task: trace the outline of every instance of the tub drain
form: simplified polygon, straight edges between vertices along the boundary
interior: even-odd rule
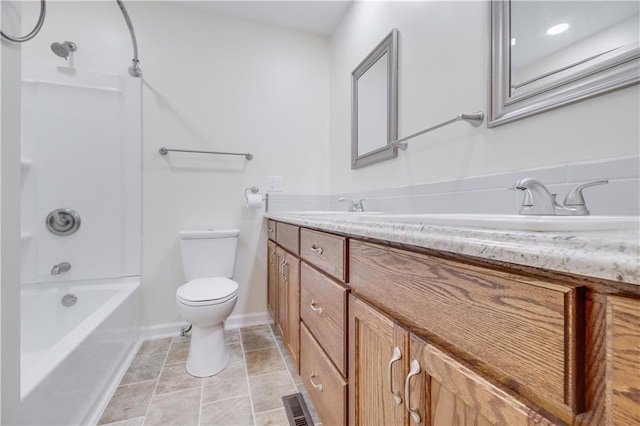
[[[77,296],[71,293],[64,295],[61,300],[62,305],[66,307],[70,307],[76,304],[77,300]]]

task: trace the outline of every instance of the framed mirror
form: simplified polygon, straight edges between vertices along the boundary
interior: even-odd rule
[[[394,28],[355,69],[352,73],[352,106],[351,129],[351,168],[355,169],[389,159],[397,156],[397,148],[390,146],[391,142],[397,139],[398,93],[398,31]]]
[[[640,1],[562,1],[492,0],[491,5],[491,24],[490,91],[488,127],[493,127],[570,103],[632,85],[640,82]]]

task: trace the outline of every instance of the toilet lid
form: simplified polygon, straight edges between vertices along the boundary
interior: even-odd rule
[[[237,292],[238,288],[238,284],[234,281],[224,277],[210,277],[195,279],[190,281],[178,288],[176,292],[177,298],[187,302],[204,302],[219,303],[233,297]]]

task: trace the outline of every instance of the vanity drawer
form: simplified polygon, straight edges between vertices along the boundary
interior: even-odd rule
[[[346,281],[345,269],[346,243],[347,238],[302,228],[300,234],[300,254],[303,259],[309,263],[314,265],[341,281]]]
[[[276,241],[276,222],[272,220],[268,220],[267,223],[267,231],[268,239],[275,241]]]
[[[301,273],[300,314],[302,319],[341,373],[346,377],[346,361],[347,355],[345,341],[345,329],[348,289],[340,285],[302,262]]]
[[[347,383],[333,366],[319,345],[303,324],[301,328],[301,364],[300,369],[303,382],[316,408],[322,423],[328,425],[346,425],[346,419]]]
[[[572,423],[574,415],[583,411],[583,370],[584,330],[579,318],[583,316],[584,298],[582,288],[466,264],[350,239],[350,290],[390,313],[401,322],[468,360],[482,372],[567,422]]]
[[[276,242],[281,246],[287,250],[295,254],[299,254],[299,238],[300,228],[297,226],[279,222],[276,222]]]

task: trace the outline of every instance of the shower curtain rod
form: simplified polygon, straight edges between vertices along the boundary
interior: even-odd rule
[[[134,77],[139,77],[143,74],[139,66],[138,49],[137,42],[133,26],[126,8],[122,0],[116,0],[125,20],[131,36],[133,48],[133,53],[132,66],[128,70],[129,74]]]

